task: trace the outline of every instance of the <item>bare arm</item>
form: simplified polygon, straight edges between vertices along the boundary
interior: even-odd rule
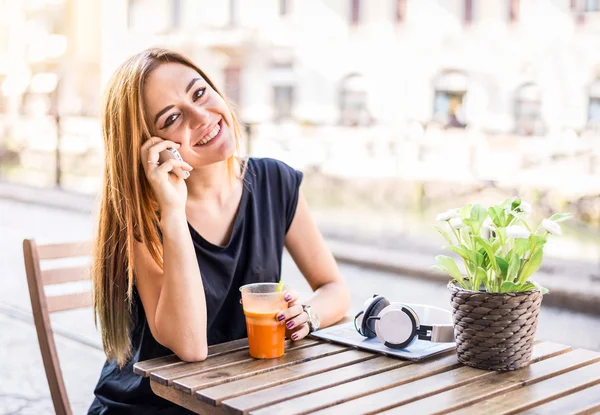
[[[295,216],[285,239],[286,247],[295,262],[314,292],[312,296],[304,303],[311,306],[314,311],[319,315],[322,327],[330,326],[343,318],[350,305],[350,296],[349,291],[340,273],[336,262],[330,250],[326,245],[324,240],[312,217],[306,201],[301,192]],[[306,322],[306,314],[297,309],[300,305],[295,308],[290,307],[288,317],[296,316],[296,327]],[[308,329],[304,327],[305,332],[303,337],[308,333]]]
[[[188,361],[204,360],[207,355],[206,304],[203,285],[185,214],[186,186],[182,178],[168,173],[175,167],[186,167],[185,163],[172,160],[158,167],[148,175],[155,191],[160,191],[159,202],[161,206],[161,230],[163,238],[163,270],[158,267],[143,244],[136,243],[134,254],[134,264],[136,275],[136,283],[152,335],[161,344],[171,350],[183,360]],[[167,145],[165,140],[146,150],[150,160],[158,160],[158,152]]]

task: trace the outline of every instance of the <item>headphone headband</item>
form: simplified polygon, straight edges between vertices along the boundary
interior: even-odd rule
[[[418,304],[391,303],[383,296],[374,295],[373,297],[366,300],[361,311],[355,317],[354,322],[356,330],[363,336],[370,338],[377,336],[380,342],[391,348],[406,348],[415,338],[435,342],[454,342],[454,329],[450,312],[436,307]]]

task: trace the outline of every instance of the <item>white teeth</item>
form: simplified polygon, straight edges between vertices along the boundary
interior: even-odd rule
[[[221,128],[219,124],[217,124],[204,139],[199,142],[200,145],[203,145],[207,143],[213,139],[219,132]]]

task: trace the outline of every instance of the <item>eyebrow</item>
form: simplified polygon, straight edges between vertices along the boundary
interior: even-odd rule
[[[163,109],[155,116],[154,123],[155,125],[160,117],[160,116],[174,107],[174,105],[169,105]],[[196,81],[200,80],[202,78],[195,78],[190,81],[186,87],[185,91],[187,94]]]
[[[160,116],[174,107],[174,105],[169,105],[163,109],[155,116],[154,123],[155,125],[160,117]]]
[[[200,80],[200,78],[195,78],[190,81],[185,90],[186,93],[190,92],[189,91],[192,87],[196,81]]]

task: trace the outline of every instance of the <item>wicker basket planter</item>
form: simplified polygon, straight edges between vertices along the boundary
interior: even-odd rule
[[[451,282],[447,285],[451,295],[451,302],[458,359],[464,364],[472,367],[489,370],[506,371],[516,370],[529,365],[538,321],[538,316],[543,295],[540,291],[534,290],[517,293],[499,293],[477,292],[468,290],[458,287]]]

